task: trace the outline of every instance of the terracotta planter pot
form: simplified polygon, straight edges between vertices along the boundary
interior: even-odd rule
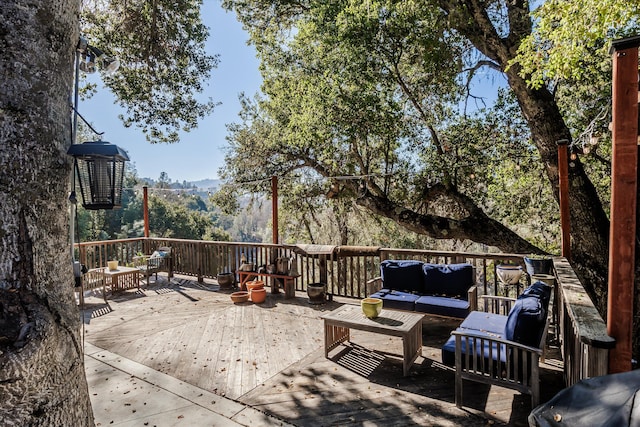
[[[264,282],[259,280],[255,280],[253,281],[249,281],[245,283],[245,284],[247,291],[251,291],[255,289],[259,289],[264,288]]]
[[[253,288],[250,292],[250,298],[252,302],[258,304],[263,303],[266,299],[266,290],[262,287],[260,288]]]
[[[235,292],[230,295],[231,298],[234,303],[240,303],[245,302],[249,300],[249,293],[245,291],[237,291],[239,292]]]

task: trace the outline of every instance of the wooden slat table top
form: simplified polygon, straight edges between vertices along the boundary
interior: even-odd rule
[[[103,273],[109,276],[118,276],[124,274],[136,272],[139,272],[139,269],[130,267],[124,267],[120,266],[115,270],[110,270],[107,267],[103,268]]]
[[[360,307],[351,305],[345,305],[321,317],[321,318],[333,325],[357,329],[365,331],[382,333],[386,335],[403,336],[413,329],[417,324],[421,323],[424,316],[416,313],[388,310],[383,309],[378,317],[374,319],[370,319],[365,316]]]

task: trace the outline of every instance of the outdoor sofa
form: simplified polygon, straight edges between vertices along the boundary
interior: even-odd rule
[[[442,347],[442,363],[456,368],[455,401],[458,407],[462,407],[462,383],[463,379],[506,387],[531,395],[532,408],[539,404],[539,361],[542,356],[549,322],[548,309],[552,288],[543,282],[536,282],[530,286],[516,299],[483,295],[484,305],[488,312],[474,311],[469,314]]]
[[[370,297],[382,299],[384,308],[391,309],[413,311],[426,314],[458,318],[462,319],[477,307],[477,291],[473,266],[467,263],[455,264],[435,264],[412,260],[384,260],[380,266],[381,276],[368,282],[368,289]]]

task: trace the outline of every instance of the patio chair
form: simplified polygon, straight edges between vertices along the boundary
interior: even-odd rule
[[[135,267],[139,269],[142,277],[146,278],[147,288],[150,283],[150,276],[155,275],[156,282],[158,278],[158,272],[167,272],[169,281],[173,275],[173,269],[171,247],[160,247],[150,255],[145,255],[135,256],[133,259]]]
[[[442,359],[444,364],[455,367],[455,402],[458,407],[462,406],[463,379],[510,388],[531,395],[532,409],[539,404],[539,362],[544,356],[544,349],[549,321],[548,306],[552,289],[542,282],[537,282],[526,289],[518,299],[484,295],[486,312],[474,311],[470,313],[456,330],[451,333],[451,337],[442,348]]]
[[[104,301],[107,303],[106,288],[106,282],[104,274],[102,268],[95,268],[87,271],[81,276],[80,285],[75,287],[74,291],[79,293],[80,306],[84,306],[84,292],[90,290],[97,289],[101,288]]]

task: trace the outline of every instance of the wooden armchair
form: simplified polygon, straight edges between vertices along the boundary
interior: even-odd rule
[[[107,303],[106,286],[106,282],[105,277],[103,272],[103,268],[94,268],[96,269],[91,269],[82,274],[80,282],[80,286],[75,287],[75,291],[79,293],[79,298],[81,306],[84,306],[84,292],[88,290],[98,289],[101,288],[104,301]]]
[[[455,338],[456,351],[455,356],[455,402],[458,407],[462,407],[463,379],[510,388],[531,395],[532,409],[539,405],[539,363],[543,349],[525,345],[509,340],[497,337],[492,337],[479,331],[471,330],[456,330],[451,333]]]
[[[483,295],[485,312],[476,311],[469,314],[443,347],[443,361],[446,365],[455,366],[455,402],[458,407],[462,407],[463,379],[510,388],[531,395],[531,407],[537,407],[540,398],[539,387],[539,363],[544,356],[544,349],[549,321],[547,296],[521,299]]]
[[[141,274],[146,280],[147,288],[150,283],[150,276],[155,275],[156,282],[158,277],[158,272],[167,272],[169,280],[173,275],[173,269],[171,247],[159,247],[153,254],[136,256],[133,259],[135,267],[139,270]]]

